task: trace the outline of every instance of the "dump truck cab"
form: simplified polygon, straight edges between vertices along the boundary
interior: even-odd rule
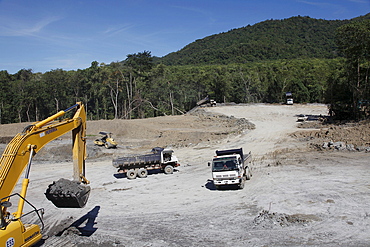
[[[212,162],[207,165],[211,166],[213,182],[216,188],[227,185],[237,185],[241,188],[245,187],[244,186],[245,180],[249,180],[251,176],[250,169],[248,165],[251,160],[251,153],[244,157],[242,149],[238,149],[222,150],[217,150]]]
[[[293,96],[291,92],[286,92],[286,104],[289,105],[293,105]]]
[[[214,179],[214,183],[216,186],[218,185],[239,184],[241,179],[240,174],[242,174],[242,166],[241,159],[240,155],[226,155],[228,156],[216,157],[214,158],[212,162],[212,175]]]

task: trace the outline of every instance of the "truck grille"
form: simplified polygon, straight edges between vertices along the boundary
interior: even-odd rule
[[[215,180],[221,181],[224,180],[233,180],[238,179],[236,177],[232,176],[228,177],[230,176],[217,176],[219,177],[216,176]]]
[[[216,178],[230,178],[228,177],[233,178],[236,176],[232,175],[226,175],[228,174],[224,175],[216,175]]]

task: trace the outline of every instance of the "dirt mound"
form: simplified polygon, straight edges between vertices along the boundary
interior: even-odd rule
[[[290,215],[282,213],[277,213],[275,212],[271,213],[267,210],[262,210],[259,214],[253,221],[255,227],[260,228],[271,228],[278,227],[301,226],[307,226],[307,224],[313,221],[317,221],[320,220],[317,216],[313,215],[308,215],[298,214]]]
[[[241,133],[246,130],[255,128],[254,124],[243,118],[238,118],[207,112],[202,109],[196,109],[190,114],[142,119],[125,120],[121,119],[109,120],[87,121],[87,146],[88,158],[92,159],[125,153],[128,150],[138,151],[149,150],[154,147],[169,147],[174,148],[194,146],[200,143],[206,143],[210,144],[223,139],[230,135],[236,135]],[[54,141],[46,145],[38,154],[34,159],[38,161],[45,161],[52,160],[55,162],[67,162],[72,160],[71,139],[71,133],[67,133]],[[0,131],[1,140],[0,152],[4,150],[7,143],[28,124],[26,123],[3,125]],[[99,137],[99,131],[112,132],[114,138],[118,143],[118,148],[114,150],[108,150],[103,147],[98,147],[94,146],[93,141]]]
[[[325,142],[342,142],[347,145],[351,144],[355,147],[370,147],[370,121],[369,120],[356,123],[332,124],[328,124],[317,122],[312,123],[308,122],[301,125],[300,128],[305,128],[305,130],[296,132],[291,135],[293,137],[303,141],[310,141],[312,147],[317,147],[321,146]]]
[[[179,147],[195,145],[201,142],[207,142],[220,140],[231,134],[239,134],[247,129],[253,129],[255,126],[247,120],[242,118],[229,117],[224,115],[209,113],[201,109],[198,109],[189,114],[177,116],[168,116],[144,119],[126,120],[109,120],[89,121],[87,124],[87,132],[89,136],[94,136],[100,131],[105,130],[113,133],[116,140],[123,146],[135,146],[135,140],[141,140],[141,143],[137,143],[136,146],[143,146],[147,149],[152,147],[159,146],[163,147],[166,146]]]

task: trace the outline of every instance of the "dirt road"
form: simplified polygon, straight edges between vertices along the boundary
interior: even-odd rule
[[[43,242],[42,246],[370,246],[370,190],[369,153],[329,152],[316,152],[307,150],[307,143],[291,138],[289,134],[297,131],[296,115],[300,113],[313,116],[326,115],[327,109],[322,105],[259,105],[241,105],[206,108],[208,113],[219,113],[238,118],[245,118],[255,124],[255,129],[224,136],[210,134],[206,136],[199,133],[222,130],[221,122],[199,121],[193,116],[183,116],[167,119],[179,125],[166,124],[166,118],[125,122],[125,129],[131,123],[136,125],[132,128],[145,133],[136,137],[128,134],[118,137],[123,148],[111,151],[98,159],[88,159],[86,177],[91,181],[92,192],[86,207],[82,209],[56,209],[44,196],[45,189],[50,182],[71,173],[72,166],[68,163],[37,162],[32,166],[28,198],[37,207],[45,207],[45,234],[51,236]],[[157,125],[164,129],[159,130],[161,136],[171,133],[182,142],[181,146],[173,146],[181,165],[174,174],[153,173],[144,179],[129,180],[118,176],[111,162],[112,156],[135,151],[137,147],[147,147],[147,142],[159,144],[161,139],[150,135],[144,130]],[[254,159],[252,167],[253,176],[243,190],[230,189],[217,191],[213,186],[210,169],[207,165],[217,149],[240,147],[246,152],[251,151]],[[119,131],[120,125],[114,125],[114,133]],[[194,135],[201,141],[194,142]],[[131,147],[130,140],[134,143]]]

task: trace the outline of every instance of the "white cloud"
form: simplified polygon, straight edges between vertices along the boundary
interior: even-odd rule
[[[124,32],[134,27],[134,25],[127,24],[125,25],[109,27],[104,31],[103,30],[103,34],[105,34],[111,36]]]
[[[6,17],[1,17],[0,20],[0,36],[37,36],[44,28],[52,23],[57,21],[61,19],[60,17],[49,17],[36,21],[26,22],[26,20],[22,20]]]
[[[351,2],[362,4],[370,4],[370,1],[368,0],[348,0]]]

